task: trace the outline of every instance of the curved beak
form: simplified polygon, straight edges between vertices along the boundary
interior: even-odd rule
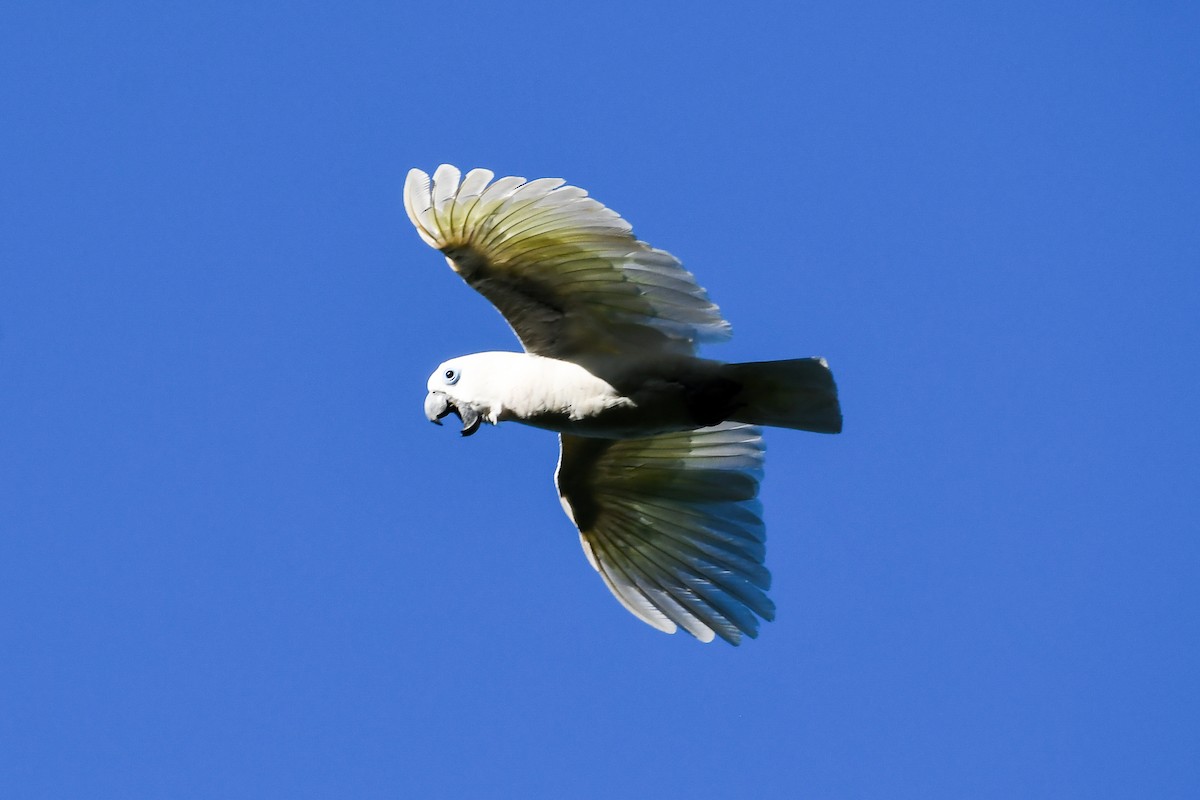
[[[446,394],[442,392],[430,392],[427,396],[424,403],[424,409],[426,417],[435,424],[441,425],[440,420],[452,411],[453,406]]]
[[[479,428],[482,421],[481,415],[470,405],[458,406],[445,393],[435,391],[429,393],[425,400],[424,406],[426,417],[435,424],[441,425],[441,419],[451,413],[455,414],[462,422],[461,436],[470,436]]]

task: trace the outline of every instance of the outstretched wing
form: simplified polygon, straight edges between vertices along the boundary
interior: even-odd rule
[[[743,634],[756,637],[759,618],[773,620],[775,607],[766,594],[771,578],[763,564],[765,531],[757,499],[764,449],[758,427],[726,422],[715,427],[638,439],[608,440],[561,435],[561,458],[556,479],[563,505],[579,529],[585,554],[613,593],[631,613],[657,629],[673,634],[679,626],[706,643],[718,635],[732,644],[738,644]]]
[[[673,256],[634,238],[629,223],[579,189],[552,178],[529,181],[515,176],[492,181],[493,172],[475,168],[462,179],[457,168],[442,164],[431,177],[416,168],[409,172],[404,191],[406,211],[424,240],[445,255],[454,271],[498,308],[529,353],[562,358],[580,354],[661,351],[692,353],[699,342],[728,338],[731,328],[692,277]]]

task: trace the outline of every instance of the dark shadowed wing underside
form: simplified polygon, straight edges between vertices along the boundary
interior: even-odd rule
[[[761,432],[754,426],[726,423],[716,427],[645,438],[613,441],[562,435],[557,483],[564,505],[579,529],[585,553],[614,595],[635,615],[657,629],[673,633],[679,626],[705,642],[717,635],[736,645],[743,635],[757,636],[758,618],[773,619],[775,607],[766,594],[771,578],[763,563],[765,533],[757,497],[763,461]]]

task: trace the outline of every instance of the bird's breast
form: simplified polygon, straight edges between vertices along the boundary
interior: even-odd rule
[[[714,423],[697,419],[688,401],[688,381],[670,372],[664,374],[652,364],[627,363],[594,365],[592,369],[570,361],[523,354],[519,359],[513,359],[505,373],[504,400],[496,410],[496,421],[514,421],[562,433],[601,438],[636,438],[690,429]]]

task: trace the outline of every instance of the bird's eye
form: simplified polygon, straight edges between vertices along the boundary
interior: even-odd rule
[[[446,369],[443,374],[444,382],[448,385],[453,385],[459,380],[459,372],[454,369]]]

